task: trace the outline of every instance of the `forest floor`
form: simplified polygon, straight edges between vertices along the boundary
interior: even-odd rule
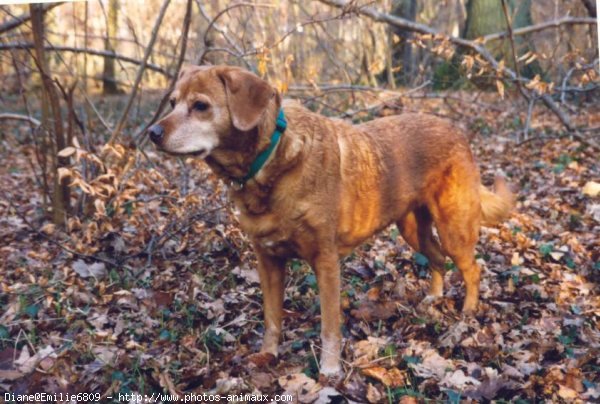
[[[466,129],[486,184],[491,184],[495,172],[503,170],[519,198],[512,218],[497,228],[482,228],[477,258],[482,268],[481,305],[476,318],[462,318],[459,308],[465,294],[460,275],[449,262],[444,299],[419,307],[428,286],[427,259],[409,249],[392,226],[343,260],[344,358],[345,378],[334,384],[318,378],[317,358],[320,352],[318,295],[315,275],[305,263],[296,260],[289,264],[285,301],[284,333],[277,364],[259,368],[245,358],[258,350],[263,331],[261,294],[251,245],[234,220],[225,185],[216,180],[203,162],[188,158],[183,164],[146,146],[146,155],[121,144],[108,151],[102,166],[92,153],[73,150],[71,176],[78,214],[70,216],[66,231],[51,225],[42,215],[43,200],[32,167],[35,157],[28,129],[15,125],[1,133],[0,190],[0,391],[15,393],[37,392],[100,393],[104,399],[122,393],[292,394],[297,402],[313,402],[329,394],[357,402],[457,401],[467,399],[533,402],[542,401],[600,401],[600,199],[592,194],[600,176],[596,151],[577,140],[561,136],[560,125],[542,107],[533,114],[532,140],[518,143],[514,135],[523,128],[524,113],[510,101],[498,101],[495,94],[452,93],[448,98],[404,100],[400,109],[429,111],[450,117]],[[600,107],[582,104],[579,124],[596,127],[600,124]]]

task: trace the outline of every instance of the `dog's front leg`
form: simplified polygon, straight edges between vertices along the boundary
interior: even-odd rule
[[[262,347],[260,352],[271,354],[277,357],[278,353],[278,347],[281,330],[283,307],[285,272],[285,259],[270,256],[259,248],[256,248],[256,253],[258,260],[258,270],[261,287],[263,294],[263,300],[265,333],[263,339]]]
[[[341,332],[340,328],[341,324],[340,289],[340,270],[337,251],[320,252],[317,256],[312,264],[317,277],[320,298],[321,318],[321,340],[322,344],[320,372],[324,375],[329,376],[339,374],[341,370],[340,360],[341,350]]]

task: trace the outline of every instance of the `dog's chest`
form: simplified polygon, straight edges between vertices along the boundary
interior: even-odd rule
[[[259,215],[250,215],[242,212],[236,215],[243,231],[250,236],[253,241],[254,247],[262,249],[268,254],[274,256],[290,258],[295,258],[300,256],[300,252],[294,236],[295,223],[291,223],[289,219],[272,212]]]

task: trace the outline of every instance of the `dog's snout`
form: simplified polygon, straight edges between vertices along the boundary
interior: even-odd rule
[[[151,126],[148,130],[148,134],[150,138],[154,143],[159,144],[163,138],[164,134],[164,128],[160,125],[156,124]]]

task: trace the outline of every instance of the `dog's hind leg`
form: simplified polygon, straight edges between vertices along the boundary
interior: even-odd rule
[[[440,187],[437,191],[429,207],[431,213],[438,232],[443,250],[453,261],[462,274],[465,284],[466,291],[463,309],[463,313],[472,313],[476,311],[479,298],[480,269],[475,260],[475,247],[478,239],[481,220],[481,206],[478,192],[479,188],[478,178],[467,173],[463,175],[453,172]]]
[[[413,249],[422,254],[428,259],[432,274],[431,284],[429,292],[429,295],[440,298],[443,294],[445,267],[445,259],[438,242],[433,235],[432,226],[432,218],[430,213],[426,207],[421,207],[410,212],[397,222],[398,229],[405,240]]]

